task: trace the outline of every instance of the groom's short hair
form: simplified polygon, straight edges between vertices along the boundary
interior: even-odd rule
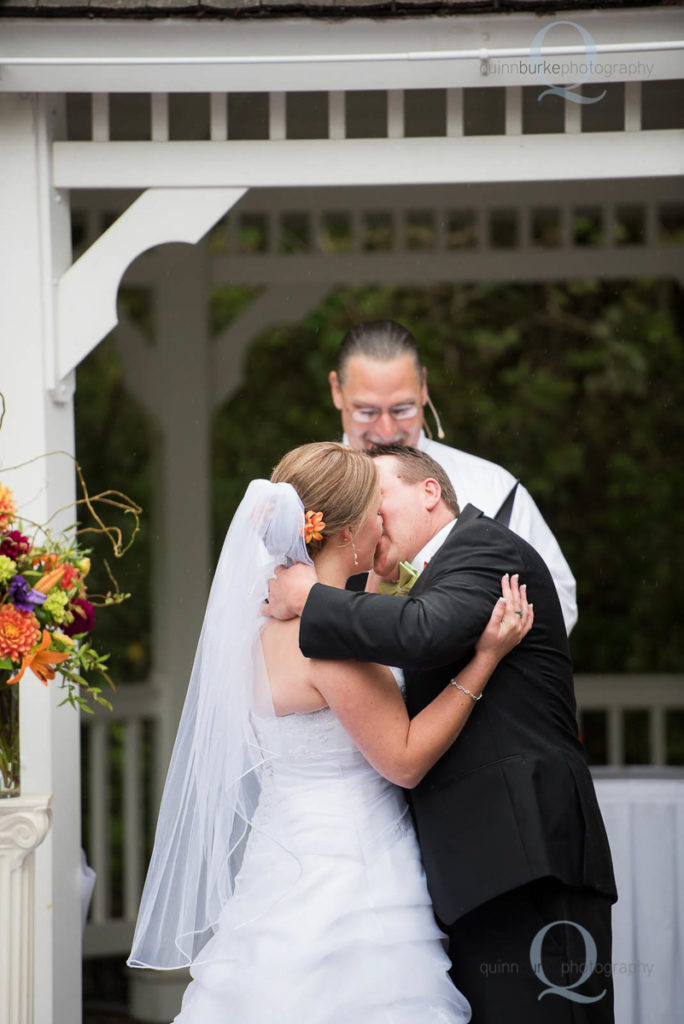
[[[368,452],[372,458],[383,456],[392,456],[399,466],[398,476],[406,483],[410,485],[417,484],[428,478],[433,478],[439,483],[441,491],[441,498],[457,518],[461,514],[455,491],[443,467],[431,457],[424,452],[408,446],[394,444],[373,446]]]

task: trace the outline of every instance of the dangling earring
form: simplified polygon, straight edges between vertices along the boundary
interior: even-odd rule
[[[353,550],[354,560],[354,565],[357,566],[359,565],[359,562],[354,542],[353,543],[353,539],[351,542]]]

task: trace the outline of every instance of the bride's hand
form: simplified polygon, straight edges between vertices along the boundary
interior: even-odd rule
[[[502,596],[495,605],[487,625],[476,645],[476,652],[487,653],[500,660],[514,648],[526,635],[532,627],[534,619],[533,606],[527,602],[526,585],[520,586],[517,573],[511,579],[507,573],[501,580]]]
[[[274,576],[268,580],[268,600],[262,607],[261,611],[262,615],[281,620],[287,620],[301,615],[310,591],[317,580],[315,569],[311,566],[301,563],[296,563],[288,568],[281,566],[276,567]]]

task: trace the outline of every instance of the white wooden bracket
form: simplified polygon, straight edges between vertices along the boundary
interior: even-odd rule
[[[207,187],[203,188],[179,187],[175,188],[152,188],[144,191],[61,277],[57,289],[57,373],[59,381],[64,379],[78,364],[117,324],[117,293],[123,273],[135,258],[151,247],[170,242],[185,242],[194,244],[247,192],[246,188]]]
[[[249,306],[212,341],[211,354],[212,405],[216,409],[226,402],[240,385],[242,377],[242,367],[245,355],[252,342],[259,333],[277,324],[298,322],[319,305],[331,289],[331,285],[325,283],[271,286],[254,300]]]

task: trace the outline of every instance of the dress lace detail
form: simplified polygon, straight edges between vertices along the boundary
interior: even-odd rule
[[[308,714],[291,714],[280,719],[281,734],[287,743],[288,757],[295,758],[309,757],[316,760],[323,752],[334,750],[334,745],[339,739],[339,725],[332,711],[328,708],[323,708]]]

